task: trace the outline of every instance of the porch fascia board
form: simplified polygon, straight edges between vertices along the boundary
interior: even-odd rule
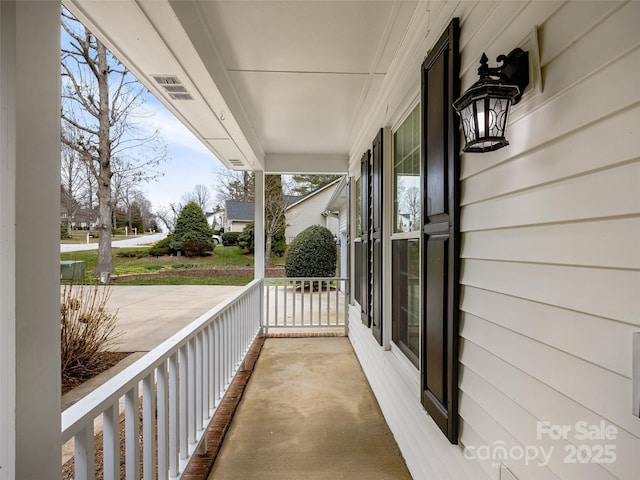
[[[265,173],[270,174],[346,174],[348,171],[348,156],[340,154],[267,154],[265,157]]]
[[[78,0],[64,0],[63,4],[93,33],[106,45],[109,49],[213,154],[230,169],[264,169],[264,151],[223,63],[217,46],[204,26],[199,7],[194,2],[179,2],[171,4],[165,0],[157,0],[148,5],[129,0],[121,0],[128,3],[128,21],[123,23],[117,11],[110,12],[108,4]],[[132,34],[125,33],[132,23],[136,25],[135,37],[144,38],[146,42],[156,42],[159,47],[154,53],[155,62],[166,66],[167,71],[156,71],[157,74],[175,74],[187,85],[190,92],[198,98],[202,108],[196,114],[197,124],[191,122],[192,106],[173,101],[167,98],[167,93],[154,82],[148,73],[154,71],[144,53],[130,47],[136,42],[127,40]],[[214,145],[223,140],[234,143],[233,155],[228,155]],[[216,125],[223,135],[212,135],[207,126]],[[173,52],[170,45],[180,45],[180,52]],[[233,164],[229,160],[242,160],[243,167]]]

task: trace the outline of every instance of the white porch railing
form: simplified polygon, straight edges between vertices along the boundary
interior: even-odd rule
[[[194,452],[207,450],[204,444],[206,428],[214,412],[260,329],[262,312],[263,290],[261,280],[254,280],[238,293],[202,316],[62,413],[62,444],[74,438],[75,479],[93,479],[95,469],[94,420],[102,418],[103,440],[104,479],[120,479],[120,404],[124,403],[124,446],[127,479],[139,479],[141,462],[145,479],[161,479],[180,478]],[[140,401],[142,406],[142,427],[140,432]]]
[[[348,279],[339,277],[311,277],[307,278],[264,278],[265,299],[264,330],[266,335],[270,329],[287,328],[343,328],[346,335],[348,327],[347,317],[348,302],[345,294],[348,284]]]

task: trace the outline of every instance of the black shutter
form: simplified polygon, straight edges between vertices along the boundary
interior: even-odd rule
[[[423,203],[422,207],[423,255],[423,304],[421,369],[422,403],[439,427],[447,436],[451,443],[458,443],[458,354],[459,266],[459,143],[458,119],[451,105],[459,95],[459,21],[455,18],[422,64],[422,143],[421,147]]]
[[[349,279],[352,278],[351,257],[351,240],[353,237],[351,229],[352,221],[351,223],[352,207],[351,203],[352,193],[351,188],[352,190],[353,183],[351,178],[347,176],[346,195],[347,217],[346,244],[346,248],[342,250],[346,252],[346,260],[347,272],[341,272],[341,276],[345,276]],[[347,281],[345,285],[345,292],[347,304],[351,304],[351,282]]]
[[[383,279],[382,272],[382,212],[383,205],[382,196],[383,180],[382,176],[383,168],[383,130],[381,129],[372,144],[371,163],[371,204],[372,210],[370,230],[371,256],[371,296],[370,301],[371,323],[372,333],[380,345],[382,345],[382,283]]]
[[[368,149],[363,155],[361,161],[361,230],[360,234],[361,240],[361,262],[360,266],[361,308],[361,317],[362,321],[367,327],[371,327],[370,297],[370,266],[371,252],[370,241],[371,209],[371,188],[370,159],[371,153]]]

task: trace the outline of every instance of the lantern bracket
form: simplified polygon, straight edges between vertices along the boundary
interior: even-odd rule
[[[507,55],[501,54],[495,60],[503,64],[496,67],[488,67],[488,57],[483,52],[480,62],[480,66],[477,70],[481,80],[496,77],[506,84],[511,84],[518,87],[519,93],[514,97],[512,102],[514,105],[519,102],[526,87],[529,83],[529,53],[519,48],[515,48]]]

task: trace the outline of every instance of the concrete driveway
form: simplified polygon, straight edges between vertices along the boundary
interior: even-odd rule
[[[242,288],[238,286],[208,286],[204,285],[156,286],[110,286],[111,292],[107,308],[112,311],[117,310],[117,331],[122,335],[114,351],[131,352],[148,352],[177,332]]]
[[[236,286],[209,286],[193,285],[171,286],[119,286],[101,287],[110,289],[111,293],[107,305],[108,310],[118,312],[116,331],[121,335],[112,351],[133,352],[129,356],[111,368],[64,395],[62,399],[62,408],[66,408],[170,337],[243,287]]]

